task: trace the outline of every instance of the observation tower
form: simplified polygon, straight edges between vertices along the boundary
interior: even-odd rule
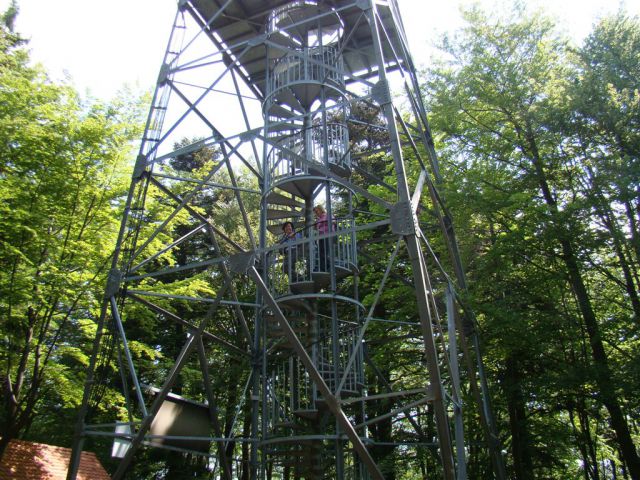
[[[119,463],[112,478],[124,478],[149,451],[167,451],[180,469],[198,471],[201,478],[241,479],[397,479],[408,464],[430,478],[466,478],[465,418],[477,419],[485,428],[484,449],[497,478],[504,478],[471,311],[458,301],[467,288],[449,213],[438,189],[443,183],[396,1],[234,0],[180,0],[131,181],[105,294],[77,428],[69,479],[75,478],[79,455],[86,441],[108,446]]]

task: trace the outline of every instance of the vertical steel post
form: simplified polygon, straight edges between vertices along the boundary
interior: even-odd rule
[[[449,282],[446,291],[447,322],[448,326],[449,348],[449,355],[452,378],[454,411],[455,429],[456,458],[457,462],[457,480],[466,480],[467,476],[466,469],[466,460],[464,440],[464,435],[462,411],[462,401],[460,393],[460,385],[458,355],[458,350],[456,336],[455,308],[454,301],[453,286]]]
[[[413,232],[404,235],[412,265],[420,318],[423,334],[428,371],[434,394],[433,405],[436,418],[436,424],[445,480],[454,480],[454,464],[452,455],[448,421],[442,390],[442,383],[433,333],[426,281],[426,267],[416,231],[412,212],[407,212],[412,218],[406,220],[413,225]],[[378,67],[378,85],[380,96],[380,103],[384,113],[390,138],[396,173],[398,201],[400,205],[411,205],[411,200],[403,160],[398,131],[396,126],[390,90],[386,74],[386,68],[378,26],[378,17],[375,0],[370,0],[366,13],[373,39]]]

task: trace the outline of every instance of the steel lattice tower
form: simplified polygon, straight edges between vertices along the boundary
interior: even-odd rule
[[[450,217],[439,191],[442,180],[396,0],[226,0],[180,0],[132,179],[106,290],[78,424],[69,479],[75,477],[84,438],[113,435],[121,449],[121,460],[113,478],[122,478],[141,448],[149,446],[210,457],[211,478],[383,479],[387,452],[428,452],[439,466],[435,478],[466,478],[462,389],[476,402],[470,408],[482,424],[496,479],[505,477],[489,405],[472,313],[458,300],[466,285]],[[128,410],[112,423],[95,424],[96,408],[111,391],[120,391]],[[384,318],[387,288],[408,292],[413,317]],[[466,360],[461,387],[458,344]],[[427,236],[420,222],[428,210],[431,228]],[[289,221],[295,234],[283,238],[282,226]],[[150,342],[154,348],[145,351],[136,340]],[[313,210],[319,205],[327,215],[320,218]]]

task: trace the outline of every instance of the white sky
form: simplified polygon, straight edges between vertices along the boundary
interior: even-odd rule
[[[23,36],[30,39],[29,47],[34,60],[43,64],[54,79],[68,77],[80,92],[108,100],[126,83],[147,90],[154,86],[175,12],[176,0],[19,0],[20,12],[16,28]],[[470,5],[472,0],[399,0],[412,52],[418,64],[426,64],[430,54],[429,47],[443,31],[452,31],[461,24],[457,5]],[[562,27],[578,42],[583,38],[597,19],[615,11],[622,5],[631,14],[640,15],[640,0],[525,0],[528,6],[542,9],[558,18]],[[497,8],[496,0],[481,0],[480,4],[490,11]],[[5,10],[10,0],[0,0],[0,9]]]

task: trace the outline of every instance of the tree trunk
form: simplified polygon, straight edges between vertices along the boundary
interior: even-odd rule
[[[514,464],[515,478],[518,480],[533,480],[533,465],[531,455],[531,448],[527,423],[525,403],[522,393],[518,361],[512,356],[506,359],[506,382],[505,389],[507,400],[512,443],[511,445]]]
[[[392,480],[396,479],[395,472],[394,457],[395,447],[388,445],[376,445],[371,448],[371,455],[382,471],[385,479]],[[384,443],[392,443],[392,418],[388,418],[371,425],[371,432],[374,441]],[[381,415],[390,410],[390,405],[388,400],[380,400],[375,403],[376,407],[373,416]],[[379,385],[377,389],[377,393],[386,392],[385,385]],[[389,372],[384,371],[385,378],[389,378]]]
[[[631,235],[631,243],[633,247],[635,254],[635,261],[640,264],[640,235],[638,231],[638,223],[635,218],[636,212],[631,204],[632,203],[628,201],[624,203],[625,207],[625,210],[629,224],[629,228]],[[635,210],[639,210],[637,209],[640,208],[640,202],[638,206]]]
[[[599,471],[596,446],[591,433],[590,424],[590,415],[585,406],[584,399],[579,397],[576,401],[575,405],[568,410],[576,439],[583,458],[583,467],[584,475],[586,480],[599,480],[600,476]],[[574,418],[576,413],[579,421],[580,429],[576,426]]]
[[[13,433],[6,430],[2,432],[2,436],[0,438],[0,460],[1,460],[10,442],[15,436]]]
[[[250,451],[248,442],[242,442],[242,453],[241,470],[240,480],[250,480],[250,475],[251,464],[250,461]],[[251,403],[250,398],[247,398],[245,402],[243,429],[243,434],[244,438],[249,438],[251,435]]]

